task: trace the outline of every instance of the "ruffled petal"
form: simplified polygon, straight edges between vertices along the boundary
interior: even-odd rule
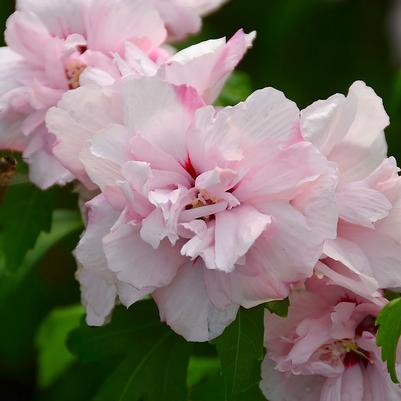
[[[159,308],[161,319],[167,323],[175,331],[180,334],[189,341],[207,341],[219,336],[228,325],[235,319],[238,308],[236,305],[231,305],[223,310],[218,310],[213,304],[208,297],[203,277],[203,273],[204,267],[201,261],[194,262],[188,262],[181,267],[176,277],[169,286],[158,289],[154,292],[153,296]]]
[[[124,52],[124,41],[132,41],[145,50],[149,51],[155,47],[163,43],[166,37],[166,31],[162,20],[158,12],[152,5],[150,1],[142,0],[121,0],[117,2],[113,0],[92,0],[89,11],[85,19],[87,34],[88,47],[93,50],[98,50],[104,52]]]
[[[156,250],[142,239],[139,232],[140,227],[129,223],[125,224],[120,220],[103,240],[104,250],[108,263],[109,269],[114,272],[119,280],[132,286],[138,289],[142,289],[148,287],[160,287],[168,285],[174,278],[178,270],[185,261],[176,248],[172,247],[168,241],[163,241]]]
[[[195,88],[206,103],[210,104],[214,102],[218,96],[226,80],[231,73],[243,57],[248,48],[251,46],[256,33],[246,34],[241,29],[226,43],[225,38],[207,41],[189,47],[177,53],[169,60],[166,63],[162,70],[162,74],[167,81],[177,85],[185,84]],[[202,74],[198,73],[202,70]]]
[[[262,365],[262,380],[260,384],[261,389],[266,398],[270,401],[321,401],[320,395],[321,389],[325,378],[316,375],[306,376],[299,375],[299,376],[282,373],[275,369],[273,361],[266,357]]]

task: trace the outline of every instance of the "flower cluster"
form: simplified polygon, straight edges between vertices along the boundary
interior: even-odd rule
[[[375,343],[375,318],[386,303],[383,290],[401,288],[401,181],[395,159],[388,158],[384,131],[389,121],[380,98],[362,82],[354,82],[347,96],[337,94],[301,110],[280,91],[270,88],[260,89],[236,106],[221,108],[212,106],[224,84],[254,40],[255,34],[239,31],[230,39],[209,40],[177,52],[168,44],[200,29],[201,17],[224,2],[216,0],[90,0],[52,1],[18,0],[18,10],[9,18],[6,34],[7,47],[0,48],[0,148],[20,150],[30,166],[30,179],[42,188],[75,180],[89,193],[87,227],[74,253],[79,266],[77,274],[89,325],[105,325],[118,302],[128,307],[150,295],[158,306],[161,319],[189,341],[208,341],[220,335],[236,316],[239,307],[250,308],[274,300],[290,299],[289,317],[284,319],[266,312],[265,357],[261,387],[269,401],[393,401],[401,398],[401,390],[389,380]]]

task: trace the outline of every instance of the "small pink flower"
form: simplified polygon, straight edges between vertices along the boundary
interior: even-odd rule
[[[0,147],[24,151],[24,157],[30,165],[30,176],[32,181],[42,188],[46,188],[56,183],[63,184],[74,178],[53,156],[52,151],[56,139],[46,129],[44,121],[47,110],[56,104],[66,91],[75,89],[85,82],[110,83],[109,77],[119,78],[120,73],[114,62],[115,55],[125,56],[127,42],[144,53],[152,55],[166,39],[166,30],[158,12],[150,3],[144,0],[72,0],[68,1],[54,0],[50,1],[20,0],[17,4],[17,11],[8,19],[5,37],[8,46],[0,49],[0,71],[1,75],[0,92]]]
[[[228,1],[226,0],[152,0],[155,5],[158,9],[165,23],[171,41],[184,39],[187,35],[194,34],[200,31],[202,22],[200,18],[214,11]]]
[[[372,89],[361,82],[356,82],[351,87],[347,97],[337,94],[324,101],[318,101],[303,111],[301,117],[301,131],[304,138],[315,144],[327,158],[337,166],[339,177],[336,199],[340,217],[337,239],[325,242],[323,258],[317,269],[339,284],[345,286],[366,296],[372,296],[378,288],[392,288],[401,286],[401,181],[395,159],[386,157],[387,146],[383,132],[389,121],[381,100]]]
[[[78,247],[76,255],[81,267],[79,275],[90,324],[101,324],[109,316],[117,295],[124,305],[128,306],[145,294],[151,294],[157,303],[163,320],[189,340],[203,341],[217,336],[235,317],[238,306],[250,307],[271,300],[287,297],[291,285],[312,275],[314,266],[321,255],[323,240],[335,237],[337,217],[333,198],[336,182],[336,173],[311,143],[302,141],[297,132],[299,111],[294,103],[286,99],[282,93],[270,88],[255,92],[243,103],[217,111],[211,106],[205,106],[202,99],[193,88],[168,84],[157,77],[135,79],[126,79],[109,88],[83,87],[65,96],[59,107],[49,112],[48,123],[58,135],[68,139],[72,153],[76,142],[87,141],[88,145],[79,154],[82,181],[86,178],[97,185],[103,193],[87,204],[91,210],[87,230]],[[322,216],[314,211],[324,209]],[[109,294],[106,299],[101,297],[103,292]]]
[[[392,383],[380,356],[380,351],[376,344],[376,330],[375,321],[378,313],[387,301],[382,298],[377,298],[374,303],[338,286],[330,285],[327,280],[315,277],[307,281],[305,289],[294,291],[290,298],[289,316],[284,319],[267,312],[265,316],[265,343],[267,355],[263,363],[261,388],[269,401],[345,401],[349,400],[368,401],[395,401],[401,398],[401,388]]]

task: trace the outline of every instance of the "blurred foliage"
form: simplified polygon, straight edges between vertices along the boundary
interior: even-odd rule
[[[46,191],[42,191],[32,184],[27,183],[25,184],[13,185],[8,188],[0,210],[0,219],[2,252],[5,259],[5,267],[7,271],[15,271],[21,264],[27,252],[34,246],[39,234],[43,231],[49,232],[51,225],[51,218],[56,196],[56,188]]]
[[[17,169],[7,192],[1,185],[0,200],[4,202],[0,215],[0,249],[7,250],[0,253],[0,320],[4,329],[0,332],[0,399],[6,401],[41,401],[142,400],[186,400],[196,401],[259,400],[261,396],[256,383],[250,379],[259,375],[260,361],[263,355],[261,326],[263,306],[248,313],[241,311],[237,319],[215,344],[188,344],[161,324],[154,305],[149,301],[138,304],[128,311],[118,306],[110,325],[100,328],[90,328],[78,320],[82,310],[74,306],[80,301],[78,286],[74,278],[76,266],[71,253],[79,238],[82,224],[76,211],[77,199],[71,187],[61,188],[42,194],[26,183],[26,167],[19,159]],[[391,127],[387,129],[389,152],[401,160],[401,67],[390,46],[388,23],[395,1],[387,0],[231,0],[224,8],[206,19],[202,33],[179,47],[206,39],[229,36],[242,27],[246,32],[257,31],[254,47],[248,52],[238,71],[229,79],[219,100],[218,105],[232,105],[244,99],[255,89],[270,86],[280,89],[301,108],[338,92],[346,93],[352,81],[362,79],[380,95],[391,118]],[[396,327],[393,338],[378,338],[388,346],[382,352],[393,368],[395,336],[399,331],[394,319],[399,316],[400,302],[395,300],[378,319],[382,326]],[[14,1],[4,0],[0,7],[0,26],[4,29],[6,19],[14,9]],[[285,316],[288,303],[268,303],[267,308],[274,313]],[[29,238],[19,235],[20,230],[31,234]],[[187,381],[189,395],[182,393]],[[162,384],[165,392],[162,397],[158,391]],[[217,351],[222,359],[222,367],[217,358]]]
[[[81,319],[84,314],[84,308],[79,304],[70,307],[58,308],[51,312],[42,323],[37,333],[36,339],[36,343],[38,350],[38,381],[39,387],[44,388],[50,385],[65,372],[68,367],[72,365],[76,358],[67,348],[66,341],[69,333],[78,326]]]

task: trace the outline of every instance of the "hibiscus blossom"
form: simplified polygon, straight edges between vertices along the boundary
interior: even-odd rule
[[[383,131],[389,122],[381,100],[373,91],[362,82],[356,82],[351,87],[347,97],[337,94],[324,101],[318,101],[302,111],[301,122],[301,131],[304,138],[315,144],[326,157],[338,167],[339,181],[336,197],[339,213],[338,235],[336,239],[326,241],[322,259],[318,266],[318,270],[340,285],[345,286],[366,296],[373,295],[377,289],[401,287],[401,181],[395,159],[386,157],[387,147]]]
[[[33,182],[44,189],[54,184],[63,184],[75,178],[72,171],[68,169],[69,163],[54,157],[53,148],[57,144],[54,135],[47,130],[44,123],[45,116],[49,108],[55,105],[66,91],[77,89],[81,85],[93,83],[106,86],[126,75],[140,76],[144,75],[151,76],[158,72],[175,83],[186,83],[195,87],[207,101],[214,101],[226,79],[241,59],[254,38],[254,34],[246,35],[240,30],[227,44],[225,39],[209,41],[190,48],[173,56],[160,46],[166,41],[166,29],[159,13],[152,3],[144,0],[99,0],[75,0],[67,3],[56,0],[41,2],[30,0],[20,0],[17,5],[18,10],[9,18],[6,36],[8,46],[0,49],[1,54],[0,71],[1,75],[0,94],[0,147],[22,151],[26,160],[30,165],[30,177]],[[158,71],[163,62],[164,68]]]
[[[69,1],[53,0],[49,1],[19,0],[17,4],[17,11],[8,19],[5,37],[8,47],[0,48],[0,131],[0,147],[23,151],[24,157],[30,165],[30,176],[32,181],[42,188],[46,188],[56,183],[63,184],[72,179],[72,175],[52,156],[54,137],[45,129],[44,118],[49,107],[54,106],[65,92],[76,88],[86,81],[104,83],[108,76],[119,77],[120,73],[113,62],[114,54],[125,56],[127,40],[138,52],[143,52],[155,60],[163,55],[158,48],[166,39],[165,26],[156,9],[146,0],[73,0]]]
[[[395,401],[401,398],[401,388],[397,385],[393,384],[380,357],[380,350],[376,344],[376,330],[375,321],[380,309],[388,302],[383,298],[377,298],[372,302],[338,286],[328,285],[327,279],[314,277],[306,282],[306,288],[294,291],[291,295],[288,318],[283,319],[266,311],[265,318],[265,345],[268,352],[263,363],[261,388],[269,401],[344,401],[348,400],[369,401]]]
[[[109,88],[87,86],[66,94],[57,109],[49,111],[47,123],[58,136],[69,137],[70,151],[85,138],[89,145],[80,150],[79,163],[88,178],[100,188],[101,194],[87,204],[90,209],[88,225],[76,252],[80,268],[79,276],[89,324],[102,324],[111,313],[117,298],[127,307],[146,294],[151,294],[158,305],[161,317],[175,330],[189,340],[203,341],[217,336],[235,317],[238,306],[251,307],[268,300],[287,297],[291,284],[311,276],[315,265],[321,254],[323,240],[335,237],[337,217],[333,199],[336,182],[335,170],[312,144],[302,140],[297,129],[299,122],[299,109],[280,92],[270,88],[255,92],[244,103],[218,110],[205,104],[193,87],[170,85],[157,77],[134,79],[126,79]]]
[[[216,99],[226,80],[251,45],[256,33],[245,34],[241,29],[229,41],[223,38],[202,42],[184,49],[168,59],[159,67],[154,66],[146,71],[136,69],[135,58],[128,57],[126,61],[120,58],[118,63],[123,75],[127,77],[152,76],[156,74],[164,80],[177,85],[185,84],[194,88],[206,103],[211,103]],[[65,102],[69,103],[68,108],[71,114],[73,109],[82,116],[82,109],[87,113],[88,119],[79,123],[80,127],[73,128],[81,133],[78,137],[72,130],[65,131],[65,125],[59,126],[59,119],[49,118],[47,126],[50,132],[55,135],[57,139],[52,149],[53,153],[66,169],[70,171],[87,189],[94,190],[98,187],[87,175],[80,159],[81,154],[87,152],[89,145],[89,139],[97,132],[96,128],[121,120],[119,116],[121,112],[119,105],[114,103],[114,93],[119,90],[118,86],[109,86],[102,89],[104,103],[97,103],[99,115],[95,117],[93,111],[84,108],[94,106],[85,101],[84,97],[91,97],[100,91],[96,86],[80,93],[77,99],[72,94],[70,98],[66,97]],[[99,125],[87,120],[93,116],[98,119]],[[70,120],[71,127],[76,125],[76,121]],[[109,75],[108,80],[113,83],[113,77]],[[113,109],[113,115],[105,111]],[[61,109],[54,113],[62,113]]]

